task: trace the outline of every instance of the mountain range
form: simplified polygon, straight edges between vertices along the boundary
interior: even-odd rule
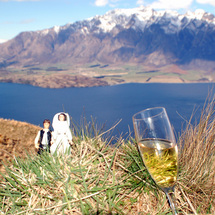
[[[0,45],[0,70],[6,70],[11,67],[34,67],[38,65],[55,65],[60,64],[81,65],[97,63],[107,65],[122,64],[127,64],[147,66],[152,66],[157,68],[164,67],[168,65],[176,65],[184,70],[202,70],[208,74],[212,74],[215,70],[215,16],[200,9],[193,12],[188,12],[184,14],[180,14],[175,11],[156,11],[150,8],[141,6],[133,9],[118,9],[112,10],[103,15],[94,17],[84,20],[62,26],[56,26],[52,28],[38,31],[34,31],[22,32],[14,38]]]

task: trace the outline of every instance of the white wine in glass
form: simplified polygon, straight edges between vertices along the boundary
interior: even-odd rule
[[[173,214],[177,214],[175,206],[174,196],[174,187],[177,179],[178,167],[178,151],[177,146],[172,128],[168,117],[165,108],[161,107],[157,107],[155,108],[150,108],[137,113],[133,117],[133,122],[135,134],[135,138],[137,142],[139,151],[146,167],[151,176],[156,183],[165,193],[169,201]]]

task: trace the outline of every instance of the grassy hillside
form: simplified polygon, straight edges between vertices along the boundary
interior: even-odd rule
[[[71,65],[61,64],[42,66],[40,67],[10,68],[6,71],[0,71],[0,82],[27,84],[47,88],[83,87],[102,86],[129,83],[203,83],[214,82],[213,74],[207,72],[200,69],[195,71],[191,70],[185,70],[176,65],[170,65],[161,67],[151,66],[144,66],[140,64],[115,64],[107,65],[99,64],[95,62],[94,64],[78,65]]]
[[[13,159],[15,155],[23,157],[24,156],[26,152],[35,152],[34,143],[34,139],[37,133],[41,128],[37,126],[24,122],[20,122],[13,120],[9,120],[0,118],[0,161],[5,161],[9,160],[9,161]],[[0,165],[0,171],[3,171],[3,166],[1,162]]]
[[[94,123],[89,129],[88,125],[73,127],[74,137],[71,156],[65,157],[53,157],[48,154],[41,156],[36,156],[34,152],[29,152],[26,158],[15,156],[10,164],[6,167],[6,171],[3,175],[3,179],[0,183],[0,211],[3,214],[72,214],[76,215],[83,214],[110,214],[132,214],[136,215],[149,214],[172,214],[164,194],[155,184],[151,179],[143,163],[137,150],[135,141],[131,138],[130,140],[119,139],[116,145],[112,146],[107,138],[96,130]],[[212,101],[204,110],[200,121],[196,126],[192,126],[188,123],[187,129],[181,136],[178,141],[180,148],[179,176],[175,194],[177,205],[177,209],[180,214],[215,214],[215,145],[214,143],[215,133],[214,105]]]

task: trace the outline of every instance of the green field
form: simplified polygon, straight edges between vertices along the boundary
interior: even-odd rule
[[[65,84],[63,80],[67,79],[69,83],[68,77],[87,77],[91,79],[91,82],[95,81],[95,86],[104,85],[111,85],[127,83],[152,83],[156,82],[165,83],[184,83],[207,82],[214,82],[214,77],[213,75],[201,70],[184,70],[175,65],[171,65],[157,68],[152,66],[144,66],[140,64],[131,65],[129,64],[110,64],[112,65],[107,64],[91,63],[92,64],[78,65],[57,64],[53,65],[47,64],[48,65],[28,66],[20,68],[14,68],[12,67],[7,69],[7,72],[0,72],[0,82],[26,83],[31,84],[37,86],[43,87],[47,87],[45,83],[50,79],[53,84],[47,85],[50,87],[65,87],[76,86],[75,80],[74,82]],[[82,86],[88,86],[86,81]],[[76,87],[80,86],[79,82]]]

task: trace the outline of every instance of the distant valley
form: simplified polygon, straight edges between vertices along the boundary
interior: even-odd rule
[[[192,13],[190,12],[182,15],[172,11],[158,11],[145,7],[140,7],[133,9],[119,9],[113,10],[101,16],[96,16],[92,18],[63,26],[56,26],[50,29],[45,29],[40,31],[28,32],[22,32],[13,39],[0,45],[0,82],[20,83],[49,88],[80,87],[102,86],[126,83],[150,83],[154,82],[173,83],[215,82],[215,19],[214,15],[198,10]]]

